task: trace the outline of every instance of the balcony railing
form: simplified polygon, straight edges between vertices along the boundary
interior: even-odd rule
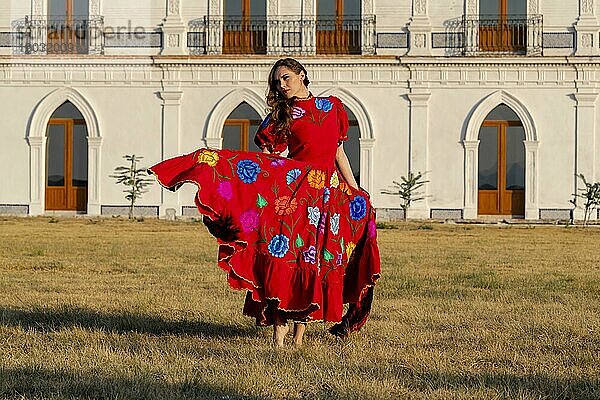
[[[13,42],[13,54],[101,54],[103,45],[103,16],[93,16],[61,18],[46,17],[42,16],[33,18],[27,17],[12,24],[16,32]]]
[[[537,55],[542,53],[543,20],[541,15],[516,16],[465,16],[463,24],[466,41],[465,46],[465,55],[500,55],[505,54],[512,55],[516,54]]]
[[[375,54],[375,17],[371,15],[357,17],[304,19],[294,16],[278,16],[274,18],[237,18],[207,17],[189,22],[188,46],[192,54],[335,54]]]

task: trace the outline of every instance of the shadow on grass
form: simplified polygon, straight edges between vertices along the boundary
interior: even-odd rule
[[[36,308],[32,309],[0,308],[0,324],[6,326],[17,326],[36,331],[45,332],[77,327],[86,329],[120,333],[127,333],[134,332],[153,335],[201,335],[207,337],[227,338],[234,337],[254,337],[259,333],[253,328],[202,321],[182,320],[167,320],[159,317],[126,312],[122,313],[104,313],[84,308],[63,306],[59,308]]]
[[[455,374],[436,371],[429,371],[421,374],[417,373],[416,376],[419,382],[419,389],[434,389],[459,390],[492,389],[500,393],[507,398],[523,398],[525,394],[533,398],[566,400],[571,399],[600,399],[600,378],[584,377],[560,378],[542,374],[517,375],[509,373],[461,373]]]
[[[168,383],[148,372],[133,378],[104,375],[95,371],[80,373],[59,370],[53,371],[41,368],[31,367],[27,368],[0,368],[0,398],[37,398],[50,399],[54,398],[119,399],[230,399],[263,400],[267,397],[249,396],[233,393],[231,389],[225,387],[221,388],[202,381],[201,377],[195,376],[188,379],[182,379],[182,383]]]

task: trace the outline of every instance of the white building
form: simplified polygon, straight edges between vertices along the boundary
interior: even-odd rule
[[[60,210],[92,215],[124,213],[126,203],[121,188],[109,177],[127,154],[143,155],[145,165],[204,146],[252,148],[252,134],[265,114],[266,76],[273,61],[283,56],[294,56],[306,65],[314,95],[337,95],[346,105],[352,118],[351,139],[346,148],[362,187],[369,190],[381,217],[399,216],[399,197],[381,193],[409,172],[427,171],[426,199],[413,204],[409,217],[471,219],[486,215],[523,216],[527,219],[568,218],[578,173],[593,181],[600,180],[600,143],[596,102],[599,91],[599,4],[591,0],[133,0],[0,0],[0,104],[2,115],[0,213],[39,215]],[[178,214],[194,214],[192,186],[170,194],[155,185],[140,201],[137,213],[162,216],[171,208]]]

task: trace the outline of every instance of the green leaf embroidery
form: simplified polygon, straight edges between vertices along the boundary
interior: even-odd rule
[[[304,242],[298,233],[295,243],[297,248],[299,248],[304,245]]]
[[[268,203],[266,199],[262,196],[259,193],[256,201],[257,207],[261,208],[265,207]]]
[[[345,253],[345,247],[344,238],[342,237],[340,241],[341,251],[343,253]]]
[[[326,249],[325,248],[323,255],[325,261],[331,261],[334,257],[335,256],[331,253]]]

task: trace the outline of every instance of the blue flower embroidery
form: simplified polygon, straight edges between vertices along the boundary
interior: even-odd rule
[[[308,207],[308,215],[309,223],[314,226],[316,227],[318,226],[320,221],[321,213],[318,207]]]
[[[301,173],[300,169],[291,169],[286,175],[286,181],[288,185],[295,181],[301,174]]]
[[[316,250],[315,246],[311,245],[308,249],[302,251],[303,258],[305,262],[313,264],[317,263],[316,262]]]
[[[325,98],[315,98],[315,105],[317,109],[322,110],[325,112],[329,112],[332,108],[333,107],[333,103],[329,100]]]
[[[268,245],[268,249],[271,254],[275,257],[282,258],[288,252],[289,248],[289,238],[282,234],[278,234],[273,237]]]
[[[366,214],[366,201],[364,197],[357,195],[350,203],[349,208],[350,206],[350,214],[352,219],[357,220],[363,218]]]
[[[260,170],[259,164],[253,161],[245,159],[238,162],[237,167],[237,174],[240,179],[245,183],[252,183],[256,181],[258,174]]]
[[[329,201],[330,195],[330,189],[326,187],[324,189],[324,203],[327,203]]]

